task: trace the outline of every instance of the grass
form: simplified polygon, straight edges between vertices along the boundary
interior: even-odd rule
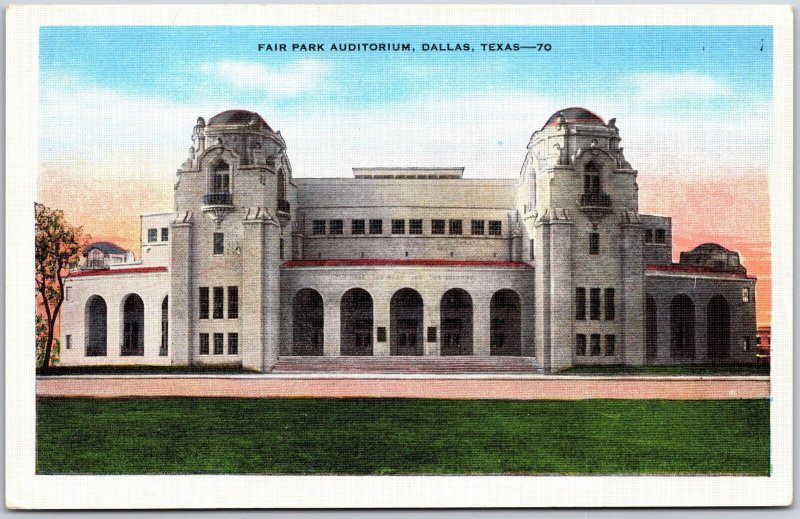
[[[41,398],[37,400],[37,471],[41,474],[87,474],[222,473],[253,474],[462,474],[485,473],[534,474],[769,474],[769,400],[677,401],[631,400],[535,401],[372,399],[300,399],[132,398],[121,399]]]
[[[717,376],[726,375],[770,375],[770,364],[748,365],[738,365],[704,364],[702,365],[662,366],[626,366],[618,365],[596,366],[576,366],[562,370],[560,374],[571,375],[697,375]]]
[[[239,366],[230,365],[210,366],[161,366],[155,365],[151,366],[143,365],[108,365],[104,366],[53,366],[46,368],[37,368],[36,372],[37,376],[82,375],[123,375],[136,374],[149,375],[172,374],[218,374],[222,375],[233,374],[258,373],[258,371],[247,370]]]

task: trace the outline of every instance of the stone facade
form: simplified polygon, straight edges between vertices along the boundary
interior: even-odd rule
[[[69,300],[65,303],[61,322],[62,364],[136,363],[185,365],[226,363],[268,372],[281,355],[407,356],[528,356],[541,371],[552,372],[580,364],[659,364],[755,361],[755,281],[739,263],[738,254],[713,244],[703,244],[673,265],[671,218],[639,214],[637,173],[625,159],[614,119],[606,123],[588,110],[571,108],[555,113],[531,139],[519,179],[468,179],[460,168],[356,168],[353,178],[294,178],[284,139],[257,114],[240,110],[224,112],[195,126],[189,156],[177,173],[173,212],[142,215],[141,261],[75,271],[68,279]]]

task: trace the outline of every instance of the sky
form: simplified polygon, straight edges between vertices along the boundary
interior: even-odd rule
[[[616,118],[627,160],[639,171],[640,212],[673,216],[674,255],[710,240],[739,251],[750,274],[757,275],[758,324],[769,324],[771,312],[770,234],[768,180],[772,114],[772,33],[770,27],[683,26],[375,27],[42,27],[40,34],[39,201],[62,210],[96,239],[109,239],[138,253],[139,214],[171,209],[175,171],[188,156],[194,122],[233,107],[256,111],[285,137],[294,177],[349,177],[353,167],[465,167],[465,178],[517,178],[531,137],[556,110],[572,106],[586,106],[606,120]],[[413,52],[331,51],[332,43],[408,43]],[[481,43],[534,46],[517,51],[484,51]],[[471,51],[424,51],[430,45],[469,45]],[[292,44],[324,44],[325,51],[292,51]],[[287,44],[287,51],[258,51],[259,44]]]

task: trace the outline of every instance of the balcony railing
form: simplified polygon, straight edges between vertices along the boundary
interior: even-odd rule
[[[600,191],[596,192],[591,192],[583,193],[580,198],[580,208],[610,208],[612,205],[611,197],[607,193]]]
[[[202,198],[202,206],[233,206],[232,193],[228,192],[214,192],[204,194]]]
[[[278,212],[290,213],[290,205],[289,201],[281,199],[277,199],[277,208]]]

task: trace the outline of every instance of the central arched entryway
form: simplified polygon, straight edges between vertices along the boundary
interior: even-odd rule
[[[471,296],[463,289],[455,288],[444,293],[440,303],[441,355],[445,356],[452,355],[471,355],[473,351],[473,306]]]
[[[654,363],[657,358],[657,309],[655,299],[650,295],[646,293],[645,312],[645,357],[647,363]]]
[[[144,356],[144,346],[143,342],[144,334],[144,303],[140,296],[136,294],[130,294],[124,299],[123,306],[123,339],[121,351],[121,356]]]
[[[716,360],[728,359],[730,356],[730,307],[727,301],[723,296],[718,295],[711,298],[707,307],[707,355],[709,359]]]
[[[295,295],[293,303],[293,336],[292,355],[307,356],[322,356],[324,352],[324,308],[322,296],[315,290],[308,288],[304,288]]]
[[[105,356],[107,353],[107,306],[105,301],[101,296],[95,295],[90,298],[87,302],[85,312],[86,316],[85,321],[85,326],[86,342],[85,346],[86,356]]]
[[[672,299],[671,306],[671,318],[670,322],[671,334],[671,355],[675,358],[694,358],[695,352],[695,313],[693,300],[684,294],[679,294]]]
[[[521,298],[515,291],[508,289],[503,289],[498,291],[492,296],[490,304],[490,355],[505,356],[521,356]]]
[[[368,356],[373,354],[373,299],[366,290],[359,288],[354,288],[349,290],[342,296],[340,308],[341,318],[341,355],[352,356]]]
[[[397,291],[392,297],[390,304],[390,325],[391,329],[390,344],[390,355],[423,355],[423,310],[424,306],[422,297],[416,290],[405,288]]]

